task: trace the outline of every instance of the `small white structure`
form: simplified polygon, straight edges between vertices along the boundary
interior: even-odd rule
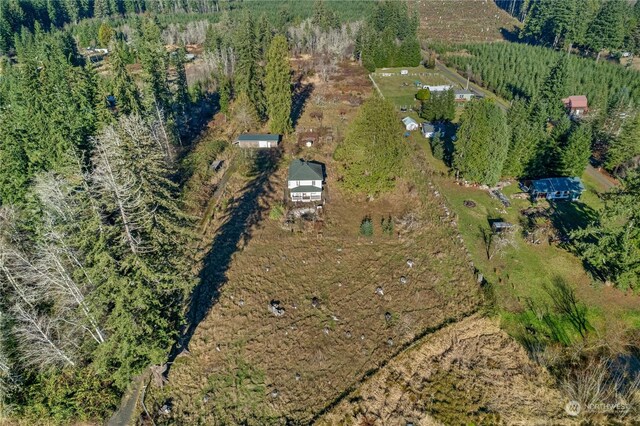
[[[401,70],[400,74],[403,75],[408,75],[409,71],[408,73],[408,70],[404,69],[402,70]]]
[[[435,126],[430,123],[426,122],[423,122],[421,128],[422,126],[421,131],[424,137],[426,138],[430,138],[434,136],[436,131]]]
[[[245,133],[238,136],[234,142],[234,144],[241,148],[277,148],[279,144],[280,140],[280,135],[274,134],[259,134]]]
[[[422,87],[423,89],[427,89],[431,92],[438,92],[450,90],[452,87],[452,85],[436,85],[438,86],[423,85]]]
[[[418,123],[412,118],[407,116],[408,117],[403,118],[402,121],[407,131],[412,131],[416,130],[420,127]]]

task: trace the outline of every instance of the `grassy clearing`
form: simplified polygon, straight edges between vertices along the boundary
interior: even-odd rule
[[[419,89],[415,83],[419,81],[421,85],[440,85],[453,84],[452,82],[437,71],[427,69],[423,67],[418,67],[414,68],[391,68],[377,69],[375,74],[372,77],[385,97],[391,101],[398,107],[410,107],[417,103],[414,96]],[[409,75],[400,75],[400,71],[404,69],[408,70]],[[386,76],[382,76],[383,73],[393,73],[398,75]]]
[[[580,260],[565,248],[545,242],[534,244],[526,242],[520,232],[515,233],[515,246],[506,248],[502,254],[495,255],[490,261],[487,257],[485,245],[480,230],[489,227],[489,219],[499,219],[518,225],[522,218],[520,211],[533,205],[528,199],[515,199],[510,197],[520,191],[515,182],[502,191],[511,200],[511,207],[505,208],[500,201],[490,196],[488,191],[473,187],[460,186],[447,176],[440,176],[437,183],[450,208],[455,212],[460,232],[476,266],[492,284],[506,330],[513,330],[518,318],[510,313],[523,312],[528,298],[544,303],[550,302],[543,286],[556,277],[561,277],[576,287],[579,298],[590,307],[590,320],[596,328],[603,330],[608,321],[621,320],[630,327],[637,327],[640,313],[640,298],[594,283],[586,273]],[[552,218],[554,226],[566,231],[582,226],[603,205],[597,193],[601,188],[586,173],[583,179],[586,189],[579,203],[555,203],[556,212]],[[431,166],[442,173],[446,173],[446,166],[431,156],[427,140],[413,134],[410,139],[424,148]],[[471,209],[463,204],[468,199],[477,205]]]

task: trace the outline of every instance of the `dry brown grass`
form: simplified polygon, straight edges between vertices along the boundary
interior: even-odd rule
[[[420,32],[424,39],[430,42],[434,41],[460,43],[502,41],[504,37],[501,31],[503,28],[509,31],[513,31],[513,27],[519,24],[517,20],[501,9],[491,0],[418,0],[421,21],[420,26]]]
[[[189,345],[189,353],[178,358],[172,367],[167,388],[149,391],[148,405],[160,406],[169,398],[172,402],[171,414],[157,419],[168,423],[213,424],[223,418],[234,424],[246,419],[250,424],[266,424],[271,417],[306,422],[361,380],[366,373],[381,366],[419,335],[470,314],[477,309],[481,298],[454,228],[440,222],[441,206],[438,199],[428,193],[426,176],[416,171],[417,181],[402,181],[393,193],[372,201],[345,196],[338,188],[330,155],[335,147],[335,141],[304,151],[304,157],[323,161],[327,165],[330,200],[325,207],[323,238],[318,238],[315,231],[293,232],[284,230],[278,221],[268,219],[269,206],[282,200],[286,178],[286,166],[292,157],[287,152],[277,171],[269,177],[269,190],[258,200],[263,219],[251,227],[246,243],[240,243],[230,262],[218,300],[198,327]],[[413,211],[422,223],[418,229],[401,235],[382,235],[379,224],[383,216],[400,217]],[[331,101],[322,104],[325,124],[340,134],[357,108]],[[365,238],[358,235],[360,221],[366,214],[372,217],[376,228],[374,237]],[[226,191],[237,199],[241,197],[246,178],[234,175]],[[340,85],[356,87],[362,75],[344,66]],[[216,228],[230,219],[222,209],[213,221],[208,238],[214,238]],[[331,83],[315,88],[329,99],[344,89],[331,88]],[[268,304],[275,298],[286,311],[278,318],[269,311]],[[312,125],[310,104],[299,123]],[[296,144],[293,136],[285,145],[287,150]],[[419,167],[421,160],[417,149],[414,163]],[[320,299],[319,307],[312,307],[313,297]],[[376,294],[376,287],[383,287],[384,296]],[[407,279],[406,285],[399,282],[402,275]],[[414,261],[413,268],[407,265],[408,258]],[[345,109],[344,119],[338,113]]]
[[[405,425],[408,420],[417,425],[462,424],[572,424],[573,419],[565,415],[563,409],[567,399],[551,387],[552,381],[550,375],[529,360],[524,350],[499,328],[496,322],[487,318],[470,317],[424,338],[414,346],[393,360],[383,369],[369,379],[354,393],[350,395],[319,421],[318,425],[357,425],[368,419],[371,425]]]

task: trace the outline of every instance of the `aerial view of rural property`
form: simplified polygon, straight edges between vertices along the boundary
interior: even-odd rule
[[[0,0],[0,425],[158,426],[175,425],[303,426],[640,425],[640,0]]]

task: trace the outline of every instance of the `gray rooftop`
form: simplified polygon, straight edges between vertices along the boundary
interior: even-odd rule
[[[289,191],[292,193],[304,193],[319,192],[323,191],[321,187],[312,186],[308,185],[310,186],[300,186],[293,188],[292,187]]]
[[[289,167],[288,180],[292,181],[313,180],[318,180],[322,181],[324,176],[323,173],[323,168],[320,163],[304,161],[305,160],[296,159],[291,162]]]
[[[277,134],[263,134],[249,133],[245,133],[238,136],[237,141],[272,141],[279,142],[281,136]]]
[[[472,91],[465,89],[455,89],[454,92],[456,94],[470,95],[474,95],[475,93]]]

